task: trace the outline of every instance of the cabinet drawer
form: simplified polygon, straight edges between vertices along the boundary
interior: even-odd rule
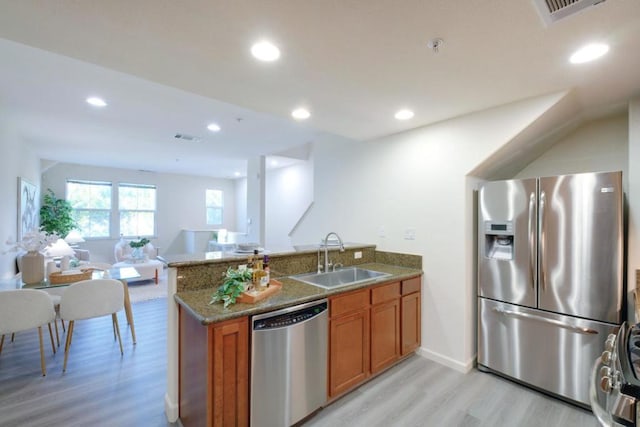
[[[375,304],[386,301],[396,298],[400,297],[400,282],[395,282],[377,287],[372,289],[371,293],[372,298],[371,299],[372,304]]]
[[[367,289],[360,290],[337,296],[330,299],[330,316],[332,317],[364,308],[368,307],[369,303],[369,290]]]
[[[412,293],[420,291],[421,285],[421,277],[417,277],[402,281],[402,295],[406,295]]]

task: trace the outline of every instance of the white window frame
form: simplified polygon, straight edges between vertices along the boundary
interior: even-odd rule
[[[224,222],[224,191],[220,189],[205,189],[205,221],[207,225],[222,225]],[[219,192],[221,195],[221,204],[216,206],[215,204],[209,205],[207,202],[207,195],[209,191],[214,192]],[[216,209],[220,211],[220,223],[210,223],[208,213],[209,209]]]
[[[69,202],[69,184],[88,185],[100,185],[110,187],[109,207],[108,209],[96,208],[73,208],[73,212],[106,212],[108,216],[108,226],[106,235],[96,236],[91,236],[87,234],[87,230],[81,230],[83,237],[88,240],[99,239],[107,239],[111,237],[112,216],[113,202],[113,187],[112,182],[102,181],[71,179],[67,179],[65,188],[66,198]]]
[[[119,235],[120,235],[126,238],[151,237],[155,237],[157,234],[157,189],[156,185],[148,184],[119,183],[118,183],[118,192],[117,196],[118,204],[118,225]],[[123,187],[128,187],[149,189],[153,189],[155,193],[155,198],[154,196],[155,204],[154,209],[123,209],[120,205],[120,189]],[[153,214],[153,227],[152,234],[132,234],[134,235],[125,234],[122,230],[122,217],[125,212],[144,212]]]

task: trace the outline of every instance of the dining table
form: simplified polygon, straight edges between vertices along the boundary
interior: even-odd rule
[[[99,269],[93,269],[91,279],[104,279],[109,278],[121,281],[124,289],[124,307],[126,318],[130,328],[133,344],[136,344],[136,338],[133,314],[128,287],[128,280],[135,279],[141,277],[135,267],[117,267],[103,270]],[[0,280],[0,290],[19,289],[38,289],[43,290],[66,287],[73,284],[75,282],[63,283],[52,283],[46,279],[39,283],[26,284],[22,282],[20,274],[10,279]]]

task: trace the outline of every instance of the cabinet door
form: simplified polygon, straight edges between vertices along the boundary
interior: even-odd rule
[[[248,360],[248,317],[244,317],[219,324],[212,327],[213,339],[213,379],[212,406],[213,412],[209,415],[213,418],[209,424],[215,426],[248,426],[249,413],[248,376],[249,369]]]
[[[395,362],[400,357],[400,300],[397,298],[387,302],[375,305],[371,307],[371,372],[375,373],[387,367]]]
[[[330,320],[329,390],[329,397],[334,397],[356,385],[369,376],[369,309],[358,311],[352,314],[334,318]]]
[[[421,338],[421,301],[421,292],[416,292],[402,297],[401,308],[402,319],[401,324],[402,333],[401,334],[401,345],[402,349],[401,353],[403,356],[414,351],[420,346]]]

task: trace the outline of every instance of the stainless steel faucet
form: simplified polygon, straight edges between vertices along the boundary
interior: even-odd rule
[[[334,232],[329,232],[325,238],[324,241],[324,272],[328,272],[329,267],[331,264],[328,259],[328,238],[332,235],[336,235],[334,236],[338,239],[340,252],[344,252],[344,245],[342,240],[338,234]]]

